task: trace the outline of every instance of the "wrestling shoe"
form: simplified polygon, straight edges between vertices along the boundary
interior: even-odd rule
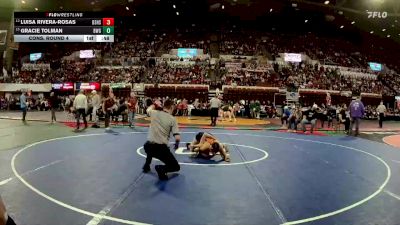
[[[228,153],[224,159],[225,162],[230,162],[230,160],[231,162],[230,157]]]
[[[143,166],[142,170],[144,172],[142,173],[146,173],[150,172],[151,168],[150,170],[150,166]]]
[[[158,176],[160,180],[168,180],[168,177],[165,172],[163,168],[164,167],[160,165],[156,165],[155,168],[155,169],[157,172]]]

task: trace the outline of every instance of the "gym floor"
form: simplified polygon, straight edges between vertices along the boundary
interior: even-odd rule
[[[0,120],[0,193],[6,203],[9,212],[20,225],[54,225],[58,224],[91,225],[127,224],[192,225],[213,224],[217,225],[302,224],[359,224],[394,225],[400,222],[400,149],[370,138],[385,134],[363,134],[358,138],[341,135],[325,136],[297,134],[263,130],[212,130],[207,130],[229,145],[232,163],[224,163],[218,155],[211,162],[193,158],[181,147],[174,153],[181,164],[181,172],[170,175],[169,181],[159,181],[153,167],[160,162],[154,160],[150,174],[142,174],[141,169],[144,162],[143,144],[146,138],[147,128],[141,126],[135,129],[114,128],[112,133],[105,133],[103,129],[90,129],[80,133],[72,133],[71,128],[61,124],[51,124],[44,122],[29,122],[27,126],[16,120]],[[182,143],[191,141],[199,129],[183,128],[182,133]]]

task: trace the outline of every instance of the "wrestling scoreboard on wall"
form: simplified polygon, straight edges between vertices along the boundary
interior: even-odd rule
[[[102,15],[101,13],[85,12],[14,12],[14,42],[114,42],[114,18],[109,16]]]

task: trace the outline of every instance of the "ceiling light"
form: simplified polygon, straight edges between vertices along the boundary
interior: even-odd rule
[[[390,36],[392,35],[387,35],[388,38],[392,37]]]
[[[133,15],[134,16],[136,16],[135,12]]]
[[[38,8],[35,8],[35,11],[38,11]]]
[[[94,5],[96,3],[93,1],[89,4]]]
[[[326,5],[327,5],[331,2],[327,0],[323,3]]]
[[[179,12],[176,12],[176,15],[179,15]]]
[[[173,5],[173,8],[176,9],[176,5]]]
[[[129,10],[129,8],[130,7],[126,6],[126,10]]]
[[[351,24],[355,24],[355,21],[352,21]]]
[[[370,31],[370,34],[373,34],[374,32],[375,31]]]
[[[387,30],[385,28],[381,30],[384,32]]]
[[[271,12],[274,10],[271,8],[270,11]]]
[[[342,25],[341,24],[340,29],[343,29],[345,27]]]
[[[297,3],[292,3],[292,7],[296,8],[297,7]]]
[[[306,23],[309,21],[306,19],[305,22]]]
[[[224,9],[224,5],[223,4],[221,8]]]
[[[27,3],[23,0],[21,1],[23,5],[24,4]]]

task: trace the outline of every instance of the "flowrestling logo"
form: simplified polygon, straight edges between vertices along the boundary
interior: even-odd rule
[[[388,17],[388,13],[385,11],[367,11],[368,18],[375,19],[375,18],[380,19],[384,19]]]

